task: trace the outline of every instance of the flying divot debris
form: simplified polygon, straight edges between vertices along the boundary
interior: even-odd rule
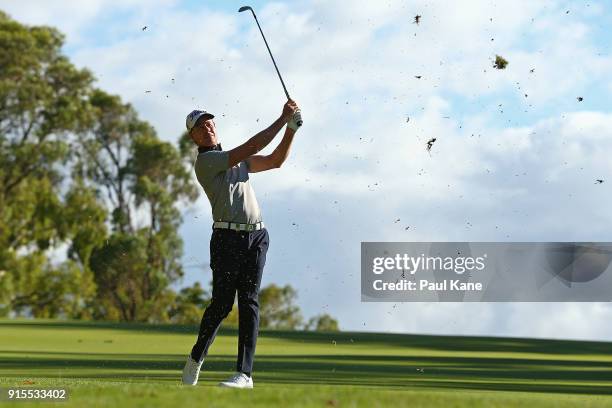
[[[505,69],[508,64],[508,61],[501,56],[500,55],[496,55],[495,62],[493,66],[494,68],[499,69]]]
[[[436,140],[436,138],[430,138],[432,139],[428,140],[426,144],[427,144],[426,149],[429,153],[430,152],[432,147],[433,147],[433,144]]]

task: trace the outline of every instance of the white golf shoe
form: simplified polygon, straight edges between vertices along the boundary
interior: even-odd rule
[[[253,382],[252,378],[243,373],[236,373],[229,379],[223,382],[220,382],[219,385],[221,387],[238,388],[253,388]]]
[[[198,380],[199,375],[203,360],[198,362],[192,359],[191,355],[188,355],[187,360],[184,367],[182,375],[182,383],[186,385],[196,385]]]

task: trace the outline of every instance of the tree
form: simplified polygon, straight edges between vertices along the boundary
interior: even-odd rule
[[[27,27],[12,20],[4,13],[0,12],[0,135],[0,272],[0,301],[0,313],[6,314],[10,310],[30,313],[36,316],[79,315],[78,308],[92,292],[91,278],[85,270],[77,271],[75,262],[68,262],[62,265],[53,265],[48,258],[48,252],[59,247],[76,234],[75,224],[67,217],[70,207],[65,191],[74,191],[75,186],[69,186],[63,166],[70,157],[70,142],[72,134],[87,127],[91,117],[87,98],[93,78],[89,71],[75,68],[61,53],[63,37],[57,30],[47,27]],[[82,201],[80,210],[84,214],[97,213],[96,201]],[[99,232],[102,228],[100,218],[87,222]]]
[[[321,314],[311,318],[305,326],[304,328],[305,330],[324,331],[339,331],[338,321],[328,314]]]
[[[171,144],[160,140],[151,126],[140,119],[133,108],[118,97],[93,88],[93,77],[89,71],[75,68],[61,52],[63,37],[57,30],[47,27],[29,27],[16,22],[0,11],[0,185],[0,316],[11,312],[51,317],[57,316],[148,321],[166,321],[177,296],[168,286],[184,274],[181,267],[182,243],[177,231],[181,221],[177,202],[195,200],[197,193],[178,149]],[[51,261],[51,251],[68,248],[64,261]]]
[[[272,284],[268,286],[260,289],[258,298],[260,315],[260,328],[289,329],[291,330],[296,329],[302,324],[302,317],[298,306],[294,305],[293,302],[297,296],[297,292],[289,284],[282,288]],[[232,309],[226,318],[222,322],[222,327],[231,327],[236,328],[239,324],[239,308],[237,302],[237,297],[235,297]],[[203,305],[203,302],[197,301],[194,297],[181,299],[185,303],[194,302],[194,304]],[[206,299],[206,306],[202,306],[202,311],[199,315],[197,322],[201,319],[203,311],[210,301],[210,297]],[[182,290],[192,290],[194,289],[186,288]],[[209,286],[212,287],[212,279]]]
[[[191,201],[197,199],[197,191],[177,149],[169,143],[159,140],[153,128],[147,123],[138,119],[136,112],[129,104],[123,104],[119,98],[96,89],[90,97],[95,119],[92,130],[81,135],[78,159],[75,164],[75,173],[87,175],[93,189],[97,185],[111,214],[112,233],[107,244],[103,247],[95,249],[91,262],[98,288],[99,305],[105,306],[95,314],[99,316],[110,315],[129,321],[166,321],[175,295],[167,287],[184,275],[180,261],[182,253],[182,242],[178,234],[181,217],[176,205],[179,200]]]
[[[260,313],[260,327],[264,328],[287,329],[297,329],[302,323],[302,317],[298,306],[294,305],[293,302],[297,297],[297,292],[289,285],[281,287],[271,284],[266,287],[261,289],[259,293]]]
[[[210,294],[201,286],[199,282],[195,282],[192,286],[188,287],[182,288],[176,297],[173,305],[169,313],[169,316],[172,322],[184,324],[196,324],[200,322],[205,308],[210,302]]]
[[[289,284],[281,288],[273,283],[259,290],[260,328],[265,328],[293,330],[303,327],[304,330],[327,331],[340,331],[338,321],[328,314],[322,314],[312,317],[306,324],[302,325],[302,317],[298,306],[293,304],[297,296],[297,292]],[[204,290],[197,281],[193,286],[181,289],[170,312],[171,321],[179,323],[199,323],[205,308],[210,303],[211,297],[209,292]],[[239,321],[239,310],[236,300],[231,311],[222,323],[223,327],[238,327]],[[212,287],[212,279],[209,286]]]

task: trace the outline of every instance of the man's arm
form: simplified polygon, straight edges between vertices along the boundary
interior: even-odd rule
[[[276,168],[280,168],[288,156],[293,139],[296,131],[287,126],[283,138],[279,144],[270,155],[253,155],[247,159],[248,168],[250,173],[254,173],[268,170]]]
[[[264,130],[260,132],[241,145],[229,151],[228,167],[232,167],[238,163],[257,153],[266,147],[272,140],[280,130],[291,118],[297,107],[294,101],[290,100],[284,105],[282,114],[274,123]]]

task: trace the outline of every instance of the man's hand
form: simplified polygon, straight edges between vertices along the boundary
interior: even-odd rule
[[[299,109],[295,101],[294,101],[290,99],[284,104],[282,114],[281,116],[285,122],[286,123],[290,121],[297,110]]]

